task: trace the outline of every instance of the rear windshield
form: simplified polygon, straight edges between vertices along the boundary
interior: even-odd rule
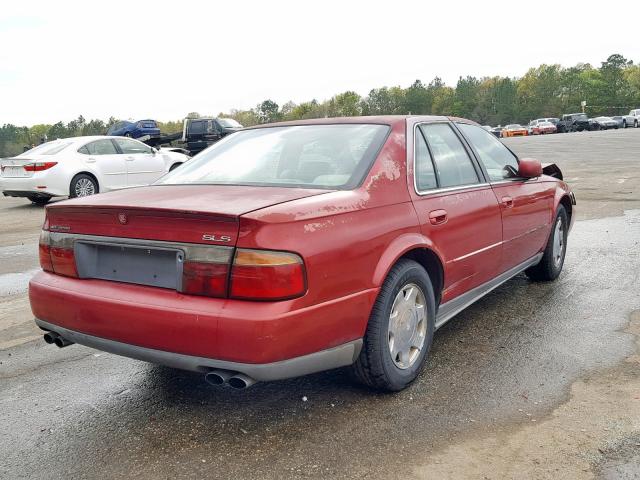
[[[304,187],[334,189],[352,189],[361,182],[381,147],[390,129],[385,125],[357,124],[339,124],[272,127],[240,131],[229,136],[210,147],[179,168],[163,177],[157,184],[215,184]]]
[[[142,121],[138,122],[139,126],[140,124],[142,128],[157,128],[157,125],[155,121],[151,120],[144,120],[146,121]]]
[[[53,141],[55,142],[50,142],[40,145],[20,154],[19,156],[27,156],[35,154],[40,155],[53,155],[58,153],[64,149],[73,142],[67,142]]]

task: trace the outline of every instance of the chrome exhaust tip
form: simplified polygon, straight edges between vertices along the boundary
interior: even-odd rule
[[[257,382],[255,380],[243,374],[237,374],[228,379],[227,383],[231,387],[235,389],[245,389],[251,386]]]
[[[230,378],[235,374],[232,372],[221,370],[212,370],[205,375],[205,381],[211,385],[216,386],[221,386],[227,383]]]
[[[60,336],[56,333],[52,331],[47,331],[43,336],[44,341],[48,344],[54,344],[56,339]]]

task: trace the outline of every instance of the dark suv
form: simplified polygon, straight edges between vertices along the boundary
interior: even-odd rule
[[[244,127],[234,119],[220,118],[198,118],[196,119],[186,119],[183,129],[183,142],[186,143],[187,148],[193,156],[227,135]]]
[[[564,114],[561,120],[556,125],[558,133],[562,133],[579,131],[588,130],[590,129],[590,123],[588,118],[585,113],[574,113],[570,114]]]

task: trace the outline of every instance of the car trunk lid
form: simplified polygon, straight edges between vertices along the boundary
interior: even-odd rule
[[[207,185],[161,185],[124,190],[57,203],[46,208],[50,231],[91,235],[181,242],[226,245],[235,245],[238,234],[239,217],[243,214],[280,203],[329,192],[326,190],[291,188]]]

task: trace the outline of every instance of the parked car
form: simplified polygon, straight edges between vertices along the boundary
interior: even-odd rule
[[[537,119],[530,122],[528,128],[528,135],[534,135],[556,133],[557,130],[555,124],[551,122],[546,119]]]
[[[575,200],[566,182],[544,174],[546,170],[561,178],[558,167],[547,170],[537,160],[520,158],[474,122],[438,116],[411,117],[385,116],[321,119],[256,126],[228,136],[152,186],[56,203],[48,207],[40,242],[41,271],[30,281],[29,296],[37,325],[46,331],[45,340],[61,347],[77,343],[126,356],[202,373],[210,384],[244,388],[259,380],[276,380],[349,365],[360,381],[376,389],[395,391],[407,387],[421,371],[428,356],[434,332],[463,309],[521,271],[537,282],[556,279],[562,270],[569,230],[575,217]]]
[[[502,138],[502,133],[504,129],[504,127],[499,126],[491,129],[490,131],[494,136],[498,138]]]
[[[511,124],[506,126],[502,132],[502,137],[528,136],[528,129],[520,124]]]
[[[157,150],[131,138],[104,136],[87,136],[56,140],[40,145],[17,156],[0,161],[1,170],[0,179],[0,188],[5,196],[24,197],[37,204],[47,204],[52,197],[62,196],[77,197],[129,187],[149,185],[174,168],[185,162],[189,157],[180,153],[163,149]]]
[[[243,128],[243,126],[235,120],[227,118],[198,118],[196,119],[186,119],[183,124],[182,142],[186,145],[187,150],[194,156],[226,136]]]
[[[624,117],[625,116],[614,116],[612,117],[611,117],[616,123],[618,126],[618,128],[626,128],[626,121]]]
[[[631,110],[629,114],[626,118],[626,122],[628,126],[634,125],[632,126],[637,129],[640,124],[640,109],[633,109],[635,110]]]
[[[130,137],[136,139],[145,137],[152,138],[156,138],[160,136],[160,130],[155,120],[146,119],[148,120],[141,120],[136,122],[124,121],[117,122],[108,129],[107,135],[112,136],[121,136]]]
[[[585,113],[574,113],[572,114],[567,114],[563,115],[561,120],[556,124],[558,134],[559,133],[563,133],[590,130],[590,123],[588,118]]]
[[[616,129],[620,128],[618,122],[610,117],[600,116],[590,120],[590,130],[599,130]]]

